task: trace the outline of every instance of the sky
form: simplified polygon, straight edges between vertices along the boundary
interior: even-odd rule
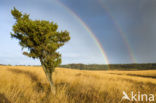
[[[62,55],[62,64],[78,63],[91,64],[106,64],[108,63],[113,64],[136,63],[152,63],[156,62],[156,39],[155,41],[156,35],[156,0],[0,0],[0,14],[1,12],[0,21],[0,64],[23,65],[38,65],[40,64],[39,60],[34,60],[30,58],[23,55],[22,52],[23,52],[19,44],[18,45],[18,40],[11,38],[10,33],[15,22],[15,21],[10,12],[13,7],[15,7],[23,13],[27,13],[30,14],[30,18],[34,20],[44,20],[53,21],[59,25],[58,31],[65,30],[70,31],[71,40],[58,50]]]

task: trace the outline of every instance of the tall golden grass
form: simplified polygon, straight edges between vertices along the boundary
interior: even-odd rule
[[[122,96],[123,96],[122,92],[125,91],[129,94],[132,91],[136,93],[140,92],[141,93],[152,94],[156,95],[156,70],[133,71],[85,71],[69,69],[60,68],[56,68],[55,72],[54,73],[53,78],[56,89],[56,93],[54,96],[54,94],[50,92],[50,87],[48,83],[45,75],[41,67],[34,67],[28,66],[30,67],[22,66],[0,66],[0,103],[56,103],[121,103],[119,102],[126,103],[130,103],[130,101],[126,101],[126,100],[121,101]],[[143,103],[145,102],[140,102]]]

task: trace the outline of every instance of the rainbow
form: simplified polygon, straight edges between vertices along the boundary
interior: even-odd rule
[[[103,7],[102,8],[106,9],[104,10],[108,13],[108,17],[109,15],[112,20],[116,28],[120,34],[124,42],[126,47],[127,47],[128,53],[132,62],[135,63],[136,63],[136,58],[135,60],[134,54],[132,50],[130,45],[128,44],[130,44],[123,30],[122,30],[120,25],[115,18],[111,13],[108,7],[104,4],[102,0],[98,0],[99,4]]]
[[[59,4],[65,9],[77,20],[78,20],[85,30],[87,30],[87,31],[97,46],[102,54],[104,58],[104,62],[105,64],[109,64],[109,61],[107,56],[105,52],[103,47],[102,46],[100,42],[93,32],[92,31],[85,23],[79,16],[78,17],[76,13],[75,13],[69,8],[60,1],[58,0],[56,0],[58,4]]]

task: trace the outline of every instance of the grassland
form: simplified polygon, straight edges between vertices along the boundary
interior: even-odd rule
[[[0,103],[121,103],[129,103],[129,101],[121,101],[122,96],[123,96],[122,92],[125,91],[129,96],[132,90],[134,93],[138,93],[138,90],[140,93],[153,94],[156,96],[156,70],[129,71],[116,71],[118,70],[110,71],[90,71],[69,69],[57,68],[54,73],[53,76],[54,83],[56,88],[56,93],[55,95],[50,92],[49,84],[48,83],[45,75],[41,67],[21,66],[0,66]],[[134,103],[138,103],[136,102],[131,102]]]

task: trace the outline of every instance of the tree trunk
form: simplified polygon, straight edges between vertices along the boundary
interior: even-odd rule
[[[46,75],[52,89],[53,85],[52,77],[51,73],[46,73]]]
[[[55,88],[53,84],[52,73],[49,73],[47,72],[45,67],[43,66],[42,66],[48,80],[50,85],[51,91],[54,95],[56,92]]]
[[[51,91],[52,92],[55,94],[55,87],[53,85],[52,73],[48,73],[48,72],[42,62],[41,63],[42,67],[45,73],[50,85]]]

